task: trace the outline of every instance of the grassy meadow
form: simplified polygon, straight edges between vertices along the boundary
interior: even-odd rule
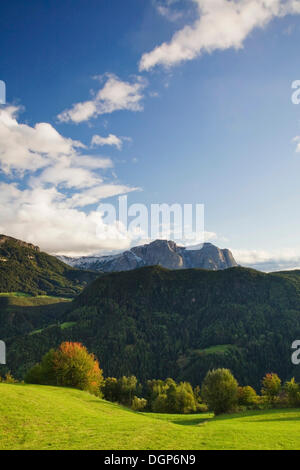
[[[179,415],[167,415],[148,413],[137,413],[115,404],[101,400],[87,393],[76,390],[44,386],[0,384],[0,449],[78,449],[151,450],[242,449],[300,449],[300,410],[287,409],[283,410],[255,411],[238,414],[215,417],[211,414]]]

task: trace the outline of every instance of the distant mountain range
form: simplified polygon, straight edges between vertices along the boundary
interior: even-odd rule
[[[111,256],[89,256],[77,258],[62,256],[57,257],[62,261],[70,266],[82,269],[87,269],[104,272],[128,271],[134,269],[146,266],[158,265],[170,269],[184,269],[195,268],[213,270],[221,270],[238,266],[230,250],[226,249],[221,249],[209,243],[205,243],[201,249],[188,248],[179,246],[174,241],[160,240],[156,240],[151,243],[135,247],[127,251]]]

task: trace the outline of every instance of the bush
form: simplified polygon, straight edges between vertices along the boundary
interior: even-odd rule
[[[168,413],[169,411],[167,404],[167,395],[164,393],[160,393],[152,403],[151,406],[151,411],[153,411],[155,413]]]
[[[211,411],[216,415],[232,411],[236,408],[238,400],[238,384],[231,372],[227,369],[217,369],[208,372],[204,380],[202,388],[202,396]]]
[[[28,372],[25,377],[25,382],[28,383],[35,384],[54,385],[52,386],[58,385],[57,380],[56,373],[54,367],[55,350],[51,349],[50,351],[43,356],[41,363],[34,365]]]
[[[10,372],[7,372],[4,378],[3,377],[2,379],[0,375],[0,383],[3,382],[1,383],[11,384],[15,384],[19,382],[12,376]]]
[[[287,395],[288,401],[289,406],[294,407],[300,407],[300,385],[295,382],[295,378],[292,378],[290,382],[286,382],[284,386],[284,389]]]
[[[126,406],[131,406],[134,396],[140,392],[140,387],[135,376],[128,377],[124,376],[122,378],[118,379],[111,377],[104,380],[102,387],[103,398],[109,401],[117,402]]]
[[[281,381],[277,374],[273,373],[270,373],[266,374],[262,381],[262,396],[265,397],[266,401],[271,404],[274,404],[281,390]]]
[[[120,397],[119,394],[119,388],[118,381],[116,378],[112,377],[108,377],[103,381],[102,388],[103,398],[108,401],[114,402],[118,402]]]
[[[207,413],[209,411],[208,406],[204,403],[197,403],[196,412],[199,413]]]
[[[137,411],[143,411],[147,406],[147,400],[143,398],[139,398],[136,396],[135,395],[132,401],[132,405],[131,406],[132,410]]]
[[[65,342],[56,350],[50,350],[43,358],[41,364],[38,364],[31,369],[26,376],[25,381],[28,383],[33,383],[47,385],[54,385],[71,387],[86,391],[98,395],[100,394],[100,387],[103,380],[102,372],[98,362],[93,354],[89,354],[86,348],[80,343]]]
[[[193,390],[191,386],[188,382],[181,382],[178,384],[170,378],[165,381],[159,380],[148,381],[148,388],[149,406],[152,411],[159,413],[192,413],[197,411],[197,407],[199,403],[198,398],[197,389]]]
[[[182,413],[184,414],[196,412],[197,406],[193,390],[190,384],[186,382],[182,382],[178,385],[174,385],[167,390],[167,396],[168,406],[169,412]]]
[[[243,387],[239,387],[238,390],[238,404],[239,406],[243,406],[248,408],[255,407],[258,403],[258,397],[255,390],[250,386],[247,386]]]
[[[126,406],[131,406],[132,401],[138,389],[137,377],[133,376],[129,376],[129,377],[124,376],[118,380],[119,394],[119,399],[118,401],[122,404]]]

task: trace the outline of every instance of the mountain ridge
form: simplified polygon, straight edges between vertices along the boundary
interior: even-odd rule
[[[193,249],[193,247],[186,247],[178,246],[174,241],[166,240],[156,240],[148,244],[137,246],[116,255],[104,256],[91,256],[76,258],[57,256],[60,260],[71,266],[82,269],[92,269],[96,271],[107,272],[126,271],[146,266],[151,266],[160,265],[169,269],[186,269],[193,268],[217,270],[222,269],[226,269],[238,266],[230,250],[226,249],[221,249],[210,243],[204,243],[201,249]]]

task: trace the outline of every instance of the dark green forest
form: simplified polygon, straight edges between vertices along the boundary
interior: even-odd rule
[[[106,376],[120,377],[134,375],[143,383],[152,378],[163,379],[171,377],[178,381],[190,381],[194,387],[202,382],[208,370],[221,367],[229,368],[241,385],[253,385],[258,391],[261,387],[261,378],[268,372],[277,372],[284,381],[294,376],[299,380],[300,368],[291,364],[291,343],[300,337],[300,271],[267,274],[249,269],[237,267],[223,271],[187,270],[170,271],[160,267],[146,267],[137,270],[104,275],[86,287],[78,297],[40,329],[32,334],[6,334],[9,368],[19,378],[52,347],[56,347],[63,341],[80,341],[91,351],[95,353]]]

